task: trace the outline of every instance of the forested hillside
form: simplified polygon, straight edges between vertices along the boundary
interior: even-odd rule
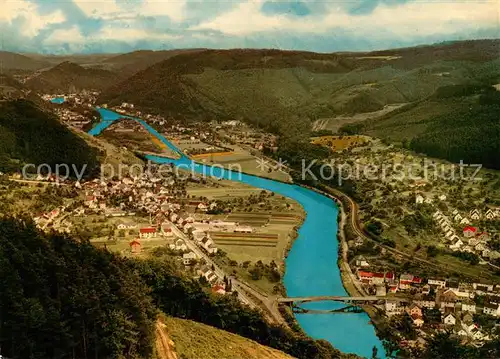
[[[425,100],[441,87],[462,84],[467,82],[492,80],[500,74],[497,58],[500,41],[495,40],[471,41],[370,53],[344,53],[324,54],[295,51],[234,49],[230,50],[207,50],[194,53],[183,53],[158,63],[103,91],[99,101],[113,105],[128,101],[143,109],[180,120],[238,119],[268,128],[279,127],[279,123],[287,123],[292,115],[309,124],[316,120],[334,120],[337,116],[371,112],[381,110],[387,105],[412,103]]]
[[[63,164],[74,165],[79,171],[83,169],[85,174],[89,175],[98,170],[99,164],[97,151],[91,147],[83,140],[58,121],[53,114],[44,111],[31,102],[24,100],[17,100],[13,101],[0,102],[0,172],[6,172],[19,171],[26,164],[32,164],[36,165],[47,164],[54,170],[56,164]]]
[[[352,126],[346,126],[343,130],[349,133],[359,132],[383,138],[400,144],[415,151],[435,157],[447,159],[457,164],[462,159],[464,163],[475,164],[482,164],[486,167],[500,169],[500,159],[498,155],[500,151],[500,92],[491,86],[483,84],[468,84],[442,87],[430,98],[422,102],[404,107],[396,112],[381,119],[370,121]]]
[[[42,93],[74,92],[84,90],[101,90],[109,86],[118,80],[118,75],[112,72],[106,70],[89,68],[85,68],[79,65],[67,61],[59,64],[28,79],[24,85],[29,88]]]
[[[154,325],[159,309],[168,315],[198,321],[237,334],[282,351],[301,359],[326,359],[346,357],[325,341],[315,341],[289,329],[268,324],[260,313],[245,306],[232,296],[214,296],[200,281],[184,276],[174,263],[155,260],[145,261],[126,259],[101,249],[97,249],[87,242],[79,241],[54,233],[46,234],[37,231],[29,221],[0,217],[0,337],[1,354],[12,359],[118,358],[152,359],[154,343]]]
[[[136,273],[130,271],[127,262],[109,253],[97,250],[90,244],[77,242],[55,234],[46,235],[36,231],[34,226],[24,222],[0,218],[0,322],[0,346],[5,357],[15,359],[102,358],[151,358],[153,353],[154,325],[156,311],[147,292],[147,288]]]

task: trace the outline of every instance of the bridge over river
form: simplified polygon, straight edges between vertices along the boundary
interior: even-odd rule
[[[411,300],[405,297],[368,296],[353,297],[339,296],[313,296],[309,297],[298,297],[278,298],[277,302],[282,304],[289,305],[292,309],[294,313],[301,314],[338,314],[361,313],[363,312],[362,305],[373,304],[382,301],[387,301],[410,302]],[[340,302],[345,304],[345,306],[333,309],[316,309],[304,308],[300,306],[301,304],[315,302],[325,302],[327,301]]]

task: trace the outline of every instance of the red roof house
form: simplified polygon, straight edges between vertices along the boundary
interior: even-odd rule
[[[138,240],[134,240],[129,243],[129,247],[130,246],[132,252],[135,253],[139,253],[141,249],[141,244]]]
[[[463,234],[468,237],[474,236],[477,231],[477,227],[467,226],[463,229]]]
[[[144,227],[139,229],[139,237],[142,238],[151,238],[155,236],[156,234],[156,228],[152,227]]]

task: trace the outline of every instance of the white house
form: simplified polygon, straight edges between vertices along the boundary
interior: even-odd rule
[[[475,303],[471,302],[462,302],[462,311],[465,312],[476,313],[476,307]]]
[[[459,222],[464,218],[459,214],[457,214],[456,216],[455,214],[454,221]]]
[[[464,244],[460,239],[457,241],[452,245],[450,245],[450,249],[452,249],[454,251],[458,251]]]
[[[479,290],[485,292],[489,292],[494,290],[494,285],[492,284],[487,284],[475,282],[474,284],[473,282],[473,287],[475,290]]]
[[[447,199],[447,196],[443,194],[444,195],[440,195],[439,198],[438,196],[439,200],[443,201]]]
[[[485,215],[485,216],[488,220],[492,220],[495,219],[496,216],[494,212],[490,209],[488,209]]]
[[[456,319],[454,315],[450,313],[451,314],[446,315],[443,320],[443,323],[446,325],[454,326],[456,323]]]
[[[470,225],[470,223],[471,223],[467,217],[464,217],[460,222],[460,224],[466,225]]]
[[[445,288],[446,284],[446,280],[434,279],[428,279],[428,282],[426,282],[430,285],[433,285],[441,288]]]
[[[500,315],[500,311],[499,306],[498,304],[489,303],[485,303],[484,305],[483,312],[485,314],[497,317],[498,316]]]
[[[210,254],[218,253],[217,252],[218,250],[214,242],[209,236],[205,236],[200,242],[201,246]]]
[[[416,204],[420,204],[424,203],[424,197],[422,196],[423,195],[417,194],[415,198],[415,202]]]
[[[152,227],[143,227],[145,228],[140,228],[139,233],[139,237],[142,239],[147,239],[154,238],[158,235],[157,234],[156,228]]]
[[[472,217],[470,218],[474,220],[478,220],[480,219],[480,215],[478,213],[474,213],[469,217]]]

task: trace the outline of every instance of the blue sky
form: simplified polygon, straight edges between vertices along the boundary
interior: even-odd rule
[[[35,52],[63,54],[76,53],[124,52],[139,49],[165,49],[198,47],[221,48],[277,48],[326,52],[351,50],[356,51],[381,49],[452,40],[500,37],[499,16],[500,6],[497,0],[457,1],[382,0],[304,1],[232,0],[7,0],[0,0],[0,37],[2,50],[22,52]]]

